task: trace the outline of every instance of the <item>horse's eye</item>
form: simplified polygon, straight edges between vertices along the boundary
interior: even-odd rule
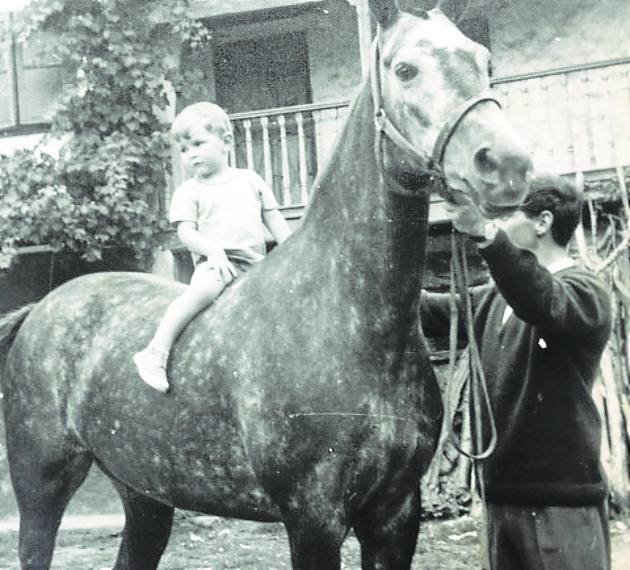
[[[414,78],[418,74],[418,70],[415,66],[405,63],[401,63],[395,66],[395,71],[397,77],[403,81],[408,81]]]

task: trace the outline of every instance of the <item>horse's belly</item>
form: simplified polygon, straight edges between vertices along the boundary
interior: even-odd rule
[[[104,470],[129,487],[176,507],[214,514],[259,520],[277,520],[277,510],[256,478],[236,423],[229,414],[217,414],[213,408],[204,415],[203,408],[193,405],[175,393],[165,396],[148,388],[144,398],[137,398],[136,390],[128,390],[128,395],[135,394],[131,399],[126,399],[124,394],[113,388],[107,394],[92,396],[90,402],[81,403],[82,412],[74,427],[85,446]]]

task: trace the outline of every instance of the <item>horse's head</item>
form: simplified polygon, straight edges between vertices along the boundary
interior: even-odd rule
[[[396,0],[370,0],[370,8],[378,23],[379,31],[374,50],[371,73],[372,90],[375,106],[377,129],[383,133],[382,156],[384,168],[400,180],[414,179],[425,172],[439,177],[443,174],[450,190],[446,197],[457,200],[457,193],[472,194],[475,200],[489,212],[516,205],[524,198],[531,161],[502,112],[498,103],[489,92],[489,51],[463,35],[449,17],[455,19],[458,2],[441,1],[436,8],[426,11],[420,8],[404,12],[399,9]]]

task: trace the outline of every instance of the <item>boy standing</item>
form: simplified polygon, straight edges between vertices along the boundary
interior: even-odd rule
[[[581,268],[568,256],[568,245],[579,222],[582,209],[581,197],[572,182],[558,176],[540,175],[531,180],[527,198],[514,213],[494,221],[486,219],[472,200],[462,198],[460,203],[451,205],[454,226],[476,242],[495,282],[475,292],[475,332],[499,438],[495,452],[481,464],[480,484],[486,500],[488,555],[484,568],[492,570],[537,570],[543,568],[582,570],[610,570],[610,544],[606,503],[608,488],[600,457],[601,428],[599,414],[591,394],[599,363],[611,329],[611,310],[608,290],[597,276]],[[442,333],[450,318],[448,300],[444,295],[422,293],[422,325],[427,337]],[[487,416],[482,413],[483,446],[487,446],[490,430]]]
[[[175,119],[171,128],[171,133],[179,146],[184,163],[191,169],[193,176],[175,191],[170,207],[169,220],[176,225],[179,239],[191,251],[196,266],[189,287],[170,304],[148,346],[134,355],[134,362],[143,381],[161,392],[167,392],[170,386],[166,375],[166,366],[171,347],[185,326],[203,309],[212,303],[232,280],[265,256],[264,226],[280,244],[290,235],[289,226],[279,210],[273,193],[260,176],[251,170],[234,168],[229,165],[229,152],[233,139],[232,127],[225,111],[213,103],[201,102],[186,107]]]

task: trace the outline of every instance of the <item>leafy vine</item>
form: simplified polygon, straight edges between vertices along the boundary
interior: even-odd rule
[[[161,118],[169,103],[166,86],[170,83],[177,89],[185,80],[172,56],[174,48],[206,41],[208,32],[203,26],[189,17],[188,0],[34,0],[18,21],[20,38],[28,38],[34,31],[43,30],[56,39],[52,48],[61,60],[65,84],[64,95],[54,115],[49,135],[63,141],[58,156],[53,157],[39,149],[19,151],[9,156],[0,156],[0,267],[7,267],[22,245],[47,244],[57,250],[78,251],[89,261],[100,259],[106,247],[123,248],[133,253],[139,261],[149,259],[163,226],[160,207],[170,164],[170,149],[167,133],[168,126]]]

